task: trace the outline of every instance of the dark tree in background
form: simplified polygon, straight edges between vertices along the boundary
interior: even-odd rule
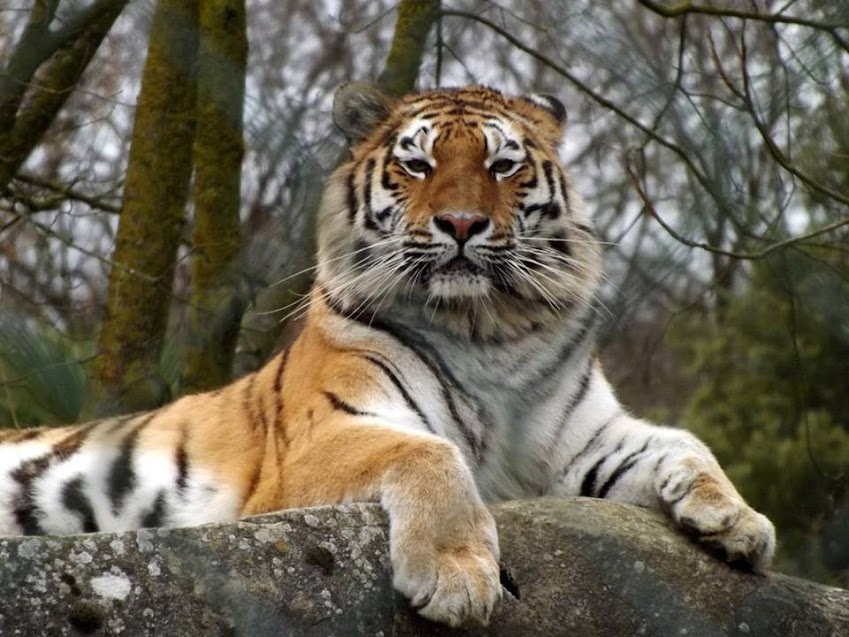
[[[168,400],[167,385],[158,377],[158,364],[163,347],[177,251],[186,219],[186,205],[192,168],[192,146],[196,125],[196,89],[199,0],[159,0],[156,7],[135,118],[122,204],[97,355],[93,367],[89,414],[135,411],[157,406]]]
[[[76,420],[85,413],[147,408],[188,391],[212,388],[255,368],[298,329],[301,299],[312,279],[315,214],[323,180],[346,150],[330,122],[332,91],[345,80],[372,80],[394,95],[419,87],[480,82],[508,91],[553,93],[565,101],[570,118],[563,151],[606,243],[609,284],[605,291],[602,359],[627,404],[640,413],[692,428],[708,441],[748,498],[778,523],[781,567],[826,581],[849,584],[849,175],[849,4],[820,1],[729,3],[443,0],[363,3],[256,0],[162,0],[140,3],[97,0],[82,9],[74,2],[35,0],[26,11],[0,10],[0,340],[0,425],[13,426]]]
[[[238,276],[233,270],[242,243],[239,217],[240,203],[241,165],[244,151],[242,126],[247,45],[245,8],[243,0],[206,0],[201,3],[199,21],[199,43],[197,101],[197,120],[193,151],[194,173],[193,195],[194,205],[194,226],[192,236],[192,284],[190,318],[190,339],[185,349],[182,390],[188,392],[212,389],[229,382],[237,337],[246,301],[240,294]]]

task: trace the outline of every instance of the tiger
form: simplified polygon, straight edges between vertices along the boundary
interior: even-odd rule
[[[567,111],[556,97],[540,94],[513,96],[488,87],[439,88],[391,98],[369,84],[354,81],[336,90],[332,119],[350,141],[350,155],[328,178],[318,214],[317,268],[300,335],[263,367],[214,392],[186,396],[155,410],[71,426],[2,432],[0,448],[0,534],[71,534],[221,522],[282,509],[363,501],[377,501],[387,513],[393,585],[423,617],[447,624],[486,623],[502,595],[497,530],[487,505],[516,498],[589,496],[657,509],[707,550],[759,573],[769,567],[776,547],[772,522],[746,504],[705,444],[684,429],[653,424],[631,415],[617,400],[598,359],[594,338],[604,313],[601,241],[560,155]]]

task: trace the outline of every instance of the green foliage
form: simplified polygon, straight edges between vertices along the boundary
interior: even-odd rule
[[[719,459],[746,498],[775,522],[779,536],[779,568],[809,577],[845,584],[849,581],[849,539],[844,532],[849,524],[849,313],[849,284],[839,273],[846,265],[831,263],[832,269],[823,268],[822,260],[800,253],[787,252],[753,266],[751,282],[743,293],[730,299],[721,325],[706,326],[703,321],[679,325],[675,334],[676,344],[690,356],[691,370],[701,385],[687,406],[684,422],[712,447]]]
[[[60,335],[44,327],[35,328],[21,319],[6,316],[0,319],[0,427],[23,427],[49,423],[63,423],[72,422],[78,417],[87,386],[85,370],[77,358],[78,353],[70,349]]]
[[[75,422],[82,417],[82,407],[88,398],[89,387],[87,362],[92,359],[93,341],[88,340],[72,345],[68,338],[43,325],[12,317],[3,317],[0,321],[0,428],[21,428],[45,425],[56,425]],[[156,388],[167,399],[178,394],[180,370],[179,348],[172,339],[165,344],[156,372],[158,381],[165,386]]]

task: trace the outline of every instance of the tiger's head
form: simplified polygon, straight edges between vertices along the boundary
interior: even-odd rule
[[[462,331],[472,331],[481,336],[515,333],[592,302],[600,280],[601,254],[582,204],[558,156],[566,113],[561,103],[549,96],[510,97],[487,87],[431,90],[391,100],[366,83],[351,83],[339,89],[334,102],[334,120],[353,144],[352,158],[335,172],[324,195],[319,222],[319,285],[337,305],[352,310],[411,308]]]

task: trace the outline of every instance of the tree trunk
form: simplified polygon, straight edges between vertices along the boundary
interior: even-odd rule
[[[168,400],[167,386],[157,371],[164,339],[177,251],[183,229],[191,168],[192,142],[194,138],[198,0],[159,0],[154,17],[132,138],[128,170],[105,311],[100,338],[98,355],[93,368],[94,384],[86,411],[91,415],[149,408]]]
[[[378,81],[379,87],[388,94],[398,96],[402,95],[413,90],[419,71],[429,30],[439,13],[440,0],[402,0],[398,8],[398,17],[390,51],[387,59],[385,68]]]
[[[126,4],[128,0],[101,0],[65,22],[59,29],[51,30],[56,5],[43,0],[32,6],[30,19],[19,41],[11,53],[4,72],[0,73],[0,190],[4,189],[33,150],[76,86],[99,46]]]
[[[188,392],[211,389],[229,381],[238,331],[246,302],[239,294],[237,275],[233,266],[241,245],[239,212],[241,167],[243,152],[242,122],[247,44],[244,0],[202,0],[200,11],[200,45],[198,63],[197,126],[194,147],[194,196],[195,214],[193,235],[191,328],[184,363],[182,389]]]

